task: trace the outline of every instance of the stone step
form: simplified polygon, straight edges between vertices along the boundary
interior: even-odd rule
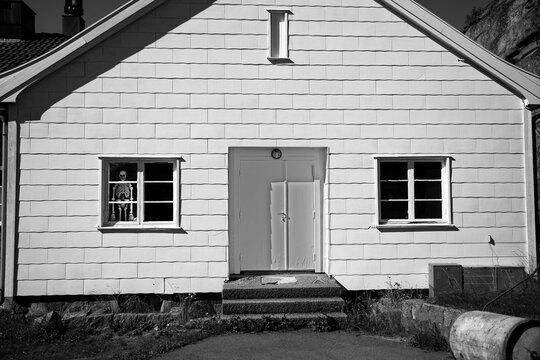
[[[339,328],[345,328],[347,323],[347,316],[342,312],[320,313],[290,313],[260,314],[251,314],[229,315],[221,315],[221,319],[230,321],[234,319],[255,321],[266,322],[268,318],[280,320],[286,319],[288,321],[294,324],[295,327],[303,327],[311,325],[314,321],[327,319],[327,317],[336,322]]]
[[[330,313],[342,311],[344,301],[339,297],[330,297],[328,298],[317,297],[313,298],[270,298],[248,299],[223,299],[222,306],[222,312],[224,315],[243,314],[265,314],[310,313]]]
[[[253,299],[262,298],[266,299],[271,298],[300,298],[317,297],[322,298],[339,297],[342,292],[341,286],[332,278],[326,275],[314,274],[304,274],[300,275],[282,275],[285,276],[295,276],[297,283],[280,285],[274,284],[262,284],[264,276],[258,276],[243,278],[225,283],[222,294],[223,299]]]

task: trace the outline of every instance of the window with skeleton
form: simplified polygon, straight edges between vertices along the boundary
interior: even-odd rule
[[[179,225],[179,189],[178,176],[180,159],[130,159],[124,160],[106,159],[104,163],[104,178],[107,182],[103,196],[108,200],[104,203],[103,224],[108,226],[115,225],[152,224]]]

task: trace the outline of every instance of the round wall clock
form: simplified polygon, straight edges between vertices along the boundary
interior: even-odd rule
[[[280,159],[282,157],[282,153],[281,150],[276,148],[272,150],[271,155],[273,159]]]

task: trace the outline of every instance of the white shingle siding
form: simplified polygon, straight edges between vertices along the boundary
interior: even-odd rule
[[[24,92],[18,105],[21,128],[19,254],[18,295],[41,295],[160,292],[218,292],[228,274],[228,146],[299,146],[328,147],[329,152],[324,211],[329,228],[322,232],[329,247],[326,269],[350,290],[389,287],[389,281],[405,287],[427,287],[428,263],[459,263],[465,265],[521,265],[525,251],[525,224],[522,102],[510,93],[371,0],[342,0],[340,6],[330,0],[260,1],[219,0],[207,8],[185,2],[170,1]],[[98,154],[180,155],[187,161],[182,164],[182,226],[188,233],[98,233],[100,178]],[[459,231],[419,231],[381,232],[374,228],[376,202],[373,154],[400,154],[444,153],[452,156],[452,218]],[[290,8],[290,57],[294,64],[272,65],[267,60],[267,8],[275,5]],[[496,240],[495,255],[486,242],[489,234]],[[192,9],[196,14],[185,20]]]

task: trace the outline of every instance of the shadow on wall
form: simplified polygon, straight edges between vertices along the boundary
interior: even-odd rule
[[[123,104],[120,100],[120,93],[111,89],[108,99],[85,99],[85,93],[91,94],[87,97],[92,98],[94,94],[103,93],[99,84],[91,83],[101,77],[125,78],[137,76],[121,74],[119,63],[132,61],[128,59],[144,49],[155,49],[156,43],[170,32],[177,28],[194,16],[209,8],[216,0],[191,0],[190,3],[175,1],[168,1],[158,7],[127,26],[76,58],[43,79],[30,86],[21,93],[17,105],[17,119],[20,123],[28,121],[37,121],[41,120],[46,111],[52,107],[65,108],[95,108],[99,109],[109,107],[138,109],[138,104],[135,100],[128,104]],[[178,48],[184,45],[178,34],[178,43],[174,43],[170,48]],[[131,74],[136,74],[142,68],[134,68]],[[111,106],[117,97],[119,106]],[[135,66],[139,62],[135,60],[131,63]],[[138,94],[136,87],[132,93]],[[160,56],[157,54],[148,56]]]

